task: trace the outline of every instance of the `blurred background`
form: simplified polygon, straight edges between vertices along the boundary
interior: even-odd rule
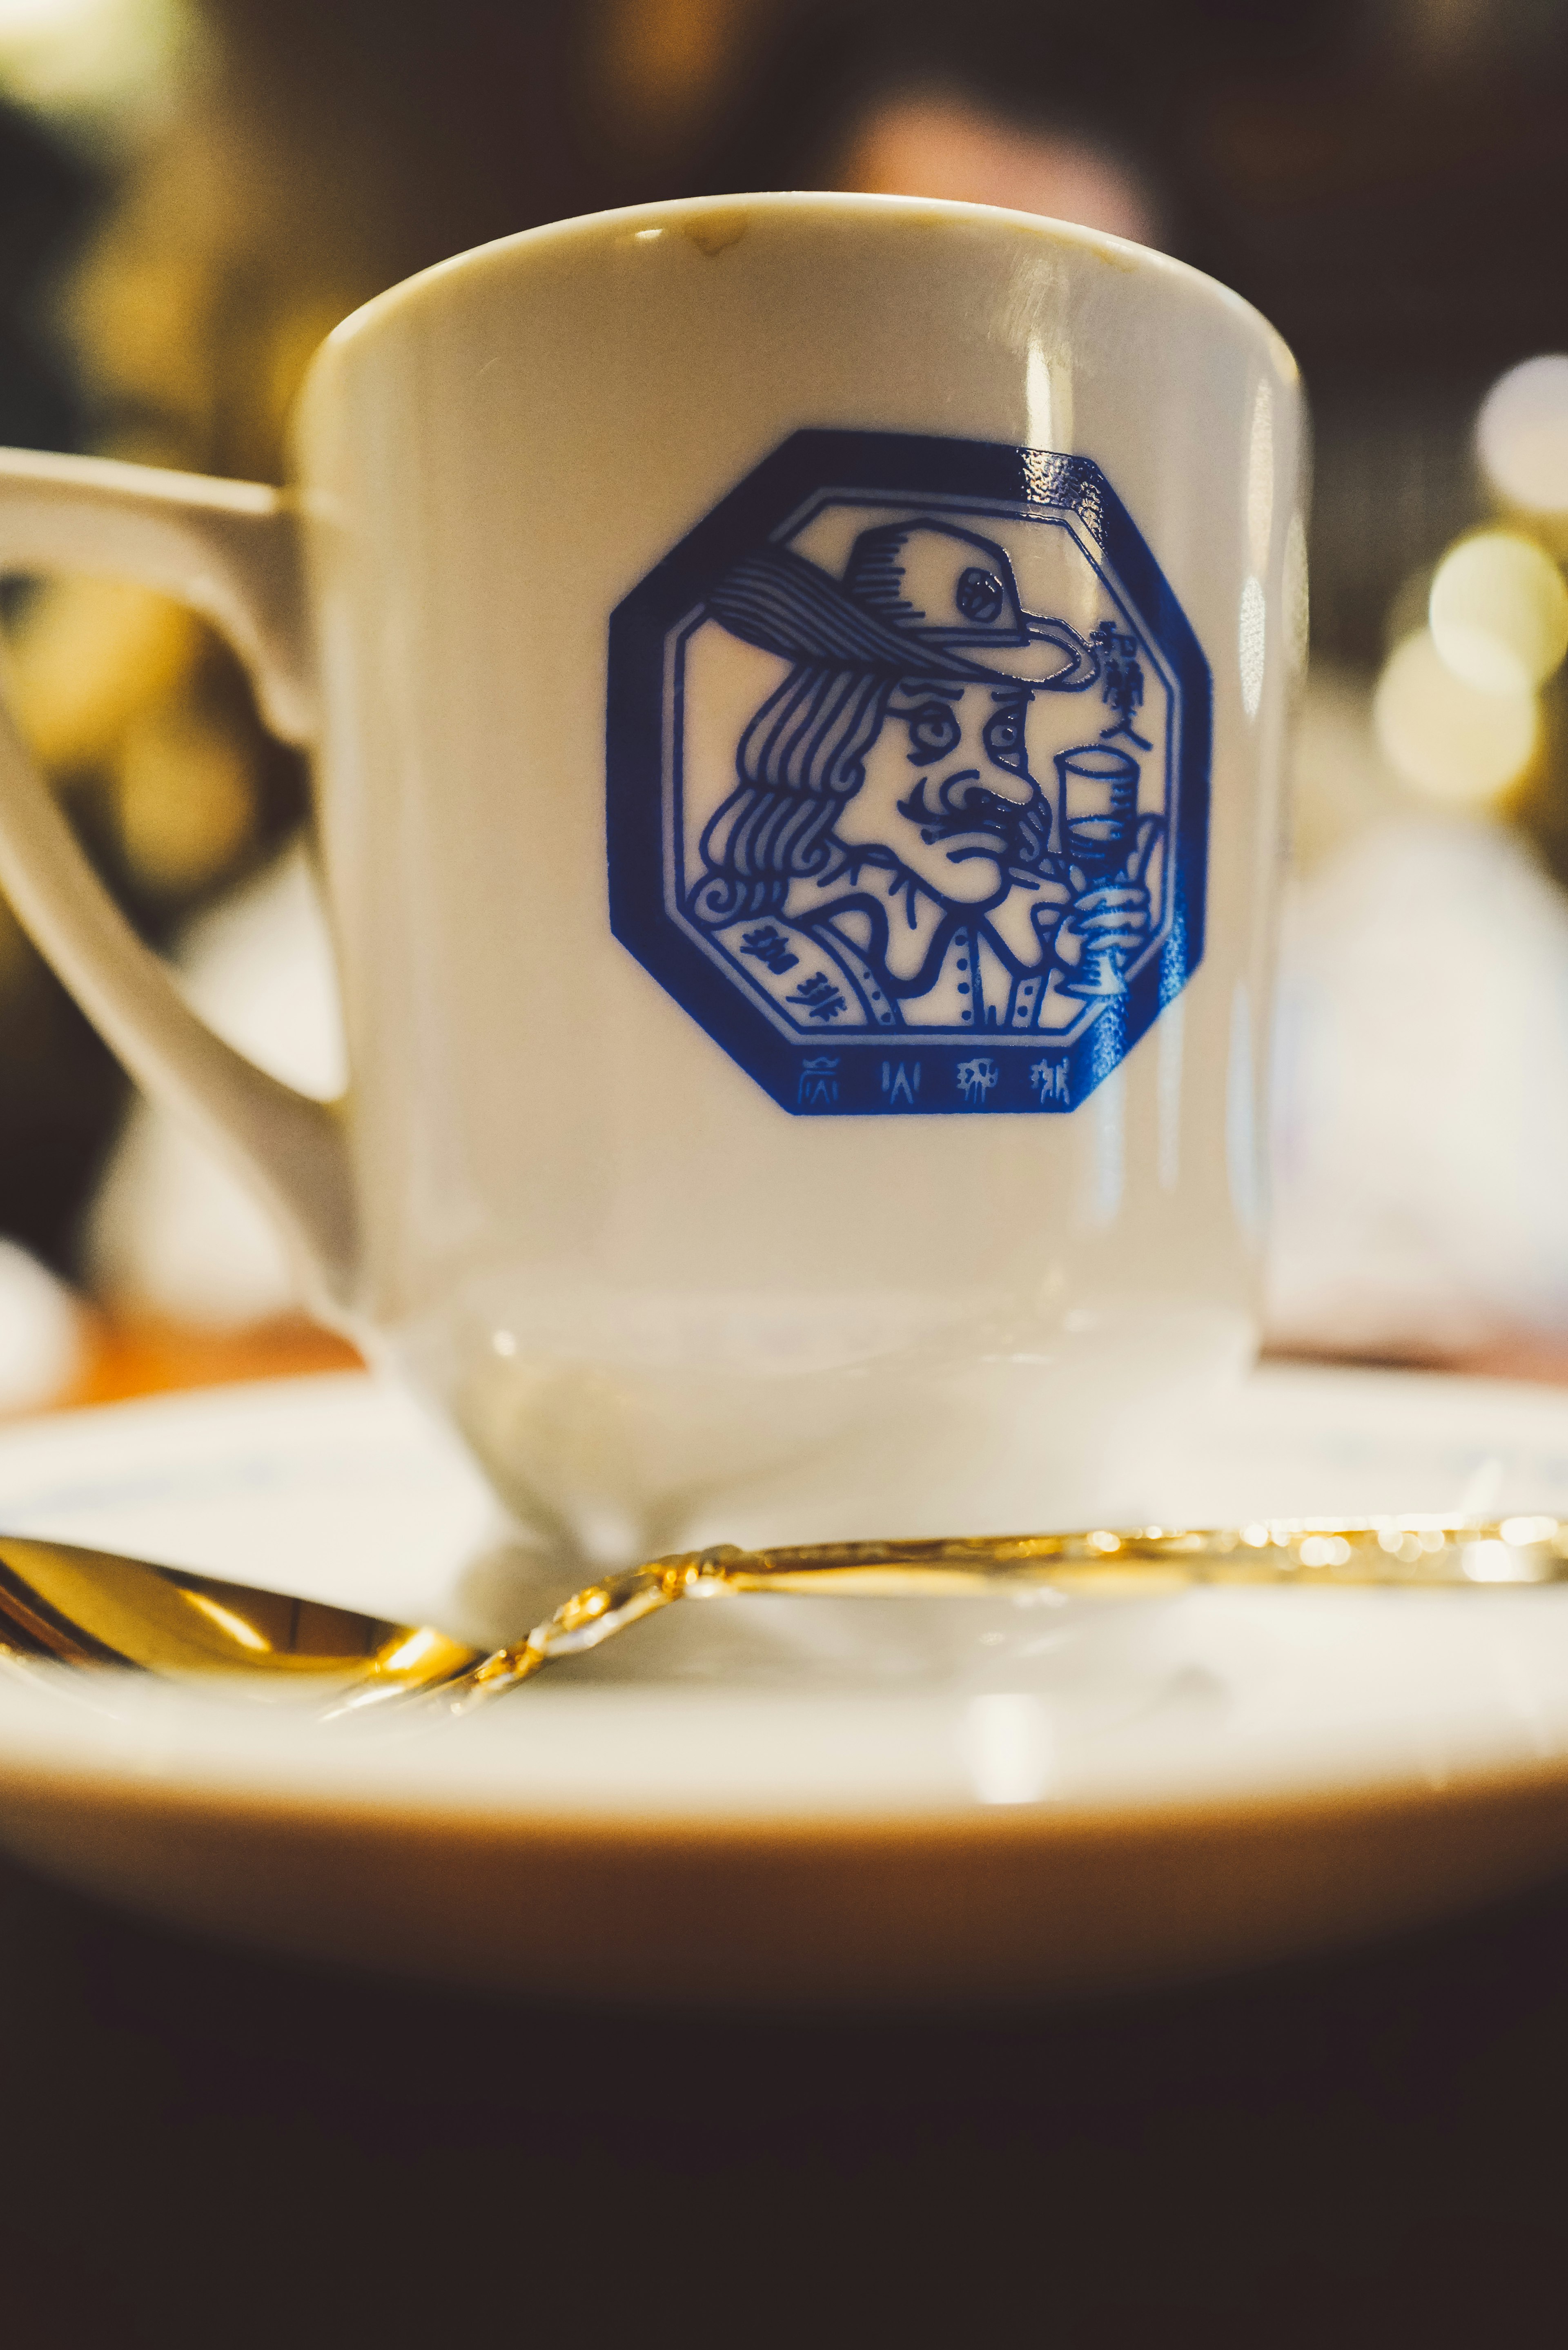
[[[1279,1021],[1271,1342],[1280,1349],[1568,1374],[1568,0],[1125,0],[1109,11],[1001,0],[978,9],[886,0],[0,0],[0,440],[277,481],[289,403],[315,343],[358,302],[447,253],[558,216],[650,198],[784,185],[904,191],[1031,208],[1164,247],[1240,289],[1279,327],[1302,360],[1315,415],[1312,664],[1300,731]],[[201,622],[139,588],[70,580],[8,583],[0,598],[21,719],[101,874],[216,1024],[277,1073],[326,1096],[341,1084],[341,1044],[306,843],[301,764],[264,733],[237,664]],[[0,903],[0,1409],[339,1357],[298,1315],[286,1265],[244,1197],[129,1089]]]

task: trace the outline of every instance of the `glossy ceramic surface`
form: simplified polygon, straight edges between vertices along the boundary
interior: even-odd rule
[[[545,228],[432,270],[345,322],[316,360],[296,434],[320,689],[323,839],[347,997],[362,1246],[357,1300],[400,1362],[452,1411],[520,1517],[596,1562],[701,1541],[717,1512],[751,1542],[1127,1521],[1118,1461],[1251,1345],[1258,1227],[1257,1111],[1285,702],[1300,639],[1300,400],[1293,363],[1266,323],[1224,289],[1158,255],[1036,219],[902,199],[793,196],[649,208]],[[1006,1027],[965,1047],[929,1024],[901,1033],[881,1085],[875,939],[857,962],[827,896],[787,932],[687,912],[738,866],[723,795],[759,763],[787,780],[750,854],[813,802],[811,761],[746,736],[759,703],[866,638],[873,626],[919,660],[993,680],[1039,673],[1026,721],[1036,777],[1107,732],[1141,744],[1168,879],[1139,919],[1165,924],[1139,1042],[1077,999],[1098,1040],[1079,1071],[1037,1027],[1015,1055]],[[867,777],[836,818],[895,879],[930,849],[887,846],[867,806],[894,718],[843,753]],[[957,1021],[1007,943],[950,941],[949,977],[903,1003],[909,1022]],[[1081,655],[990,648],[981,580],[1002,623],[1018,599]],[[659,846],[659,772],[677,754],[711,823]],[[940,897],[910,886],[893,910],[896,935],[947,934]],[[794,1024],[776,1082],[736,1024]],[[1128,718],[1113,645],[1125,624],[1143,699]],[[653,904],[682,854],[693,893]],[[974,750],[988,791],[1027,787]],[[679,656],[685,685],[664,707],[659,680]],[[995,875],[977,842],[955,873]],[[1195,893],[1176,919],[1179,850]]]
[[[269,1081],[206,1031],[104,896],[55,805],[0,727],[0,884],[134,1074],[250,1169],[314,1266],[317,1301],[440,1402],[566,1583],[724,1531],[751,1544],[1133,1522],[1127,1473],[1251,1347],[1260,1228],[1259,1100],[1286,703],[1305,646],[1299,386],[1279,337],[1224,287],[1151,251],[1033,216],[899,198],[805,194],[658,205],[545,227],[439,265],[347,319],[312,364],[286,491],[81,460],[0,452],[0,561],[126,571],[195,601],[246,655],[272,723],[311,747],[352,1077],[333,1109]]]
[[[337,1742],[180,1691],[134,1690],[114,1719],[9,1689],[0,1694],[0,1833],[47,1867],[159,1911],[285,1947],[465,1979],[659,1998],[995,1997],[1153,1979],[1366,1934],[1525,1882],[1568,1857],[1568,1593],[1475,1590],[1459,1593],[1196,1592],[1161,1603],[740,1600],[675,1609],[470,1721],[417,1740]],[[393,1396],[356,1377],[107,1409],[9,1433],[0,1443],[0,1513],[15,1530],[115,1546],[486,1638],[512,1627],[519,1600],[478,1479]],[[1395,1375],[1267,1369],[1209,1426],[1159,1497],[1169,1516],[1241,1519],[1269,1509],[1350,1516],[1390,1506],[1502,1512],[1568,1503],[1568,1400],[1552,1391]]]

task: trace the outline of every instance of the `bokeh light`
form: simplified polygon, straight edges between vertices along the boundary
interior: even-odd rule
[[[17,37],[27,38],[42,34],[68,30],[100,11],[101,0],[0,0],[0,40]]]
[[[1482,467],[1495,489],[1513,504],[1542,514],[1568,514],[1568,355],[1545,355],[1512,368],[1497,381],[1482,404],[1477,422],[1477,447]]]
[[[867,192],[903,193],[1026,211],[1105,231],[1138,243],[1158,244],[1163,225],[1154,191],[1127,159],[1083,134],[1012,124],[958,92],[939,88],[893,91],[879,99],[857,127],[840,163],[836,184]]]
[[[0,92],[49,113],[90,115],[102,109],[136,108],[139,100],[167,95],[168,79],[195,35],[195,15],[188,0],[0,0]]]
[[[1556,564],[1537,543],[1515,532],[1492,529],[1461,539],[1441,560],[1432,580],[1428,609],[1431,635],[1443,661],[1458,679],[1489,695],[1526,694],[1553,673],[1568,650],[1568,588]]]
[[[1385,758],[1404,781],[1431,798],[1454,807],[1480,807],[1495,798],[1520,776],[1535,751],[1539,719],[1533,693],[1483,691],[1455,674],[1441,655],[1429,629],[1423,629],[1403,639],[1386,665],[1374,699],[1374,726]]]

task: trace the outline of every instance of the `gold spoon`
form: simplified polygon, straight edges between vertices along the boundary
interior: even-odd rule
[[[1163,1595],[1198,1585],[1430,1588],[1541,1586],[1568,1580],[1568,1522],[1540,1513],[1486,1523],[1451,1515],[1381,1516],[1355,1523],[1280,1520],[1231,1529],[1135,1531],[823,1544],[750,1552],[726,1546],[671,1556],[608,1576],[575,1595],[523,1641],[487,1655],[441,1632],[70,1544],[0,1536],[0,1662],[24,1673],[47,1666],[124,1667],[182,1681],[226,1673],[247,1693],[304,1696],[320,1719],[337,1719],[393,1701],[454,1715],[514,1688],[553,1659],[587,1650],[675,1600],[760,1593],[964,1596],[1032,1586],[1104,1596]]]

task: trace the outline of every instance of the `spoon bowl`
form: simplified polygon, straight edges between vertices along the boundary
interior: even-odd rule
[[[325,1708],[352,1693],[358,1700],[419,1695],[447,1686],[483,1661],[483,1654],[430,1627],[415,1627],[337,1607],[63,1543],[10,1536],[0,1538],[0,1660],[26,1671],[42,1665],[131,1669],[175,1679],[229,1676],[243,1695],[315,1697]]]

